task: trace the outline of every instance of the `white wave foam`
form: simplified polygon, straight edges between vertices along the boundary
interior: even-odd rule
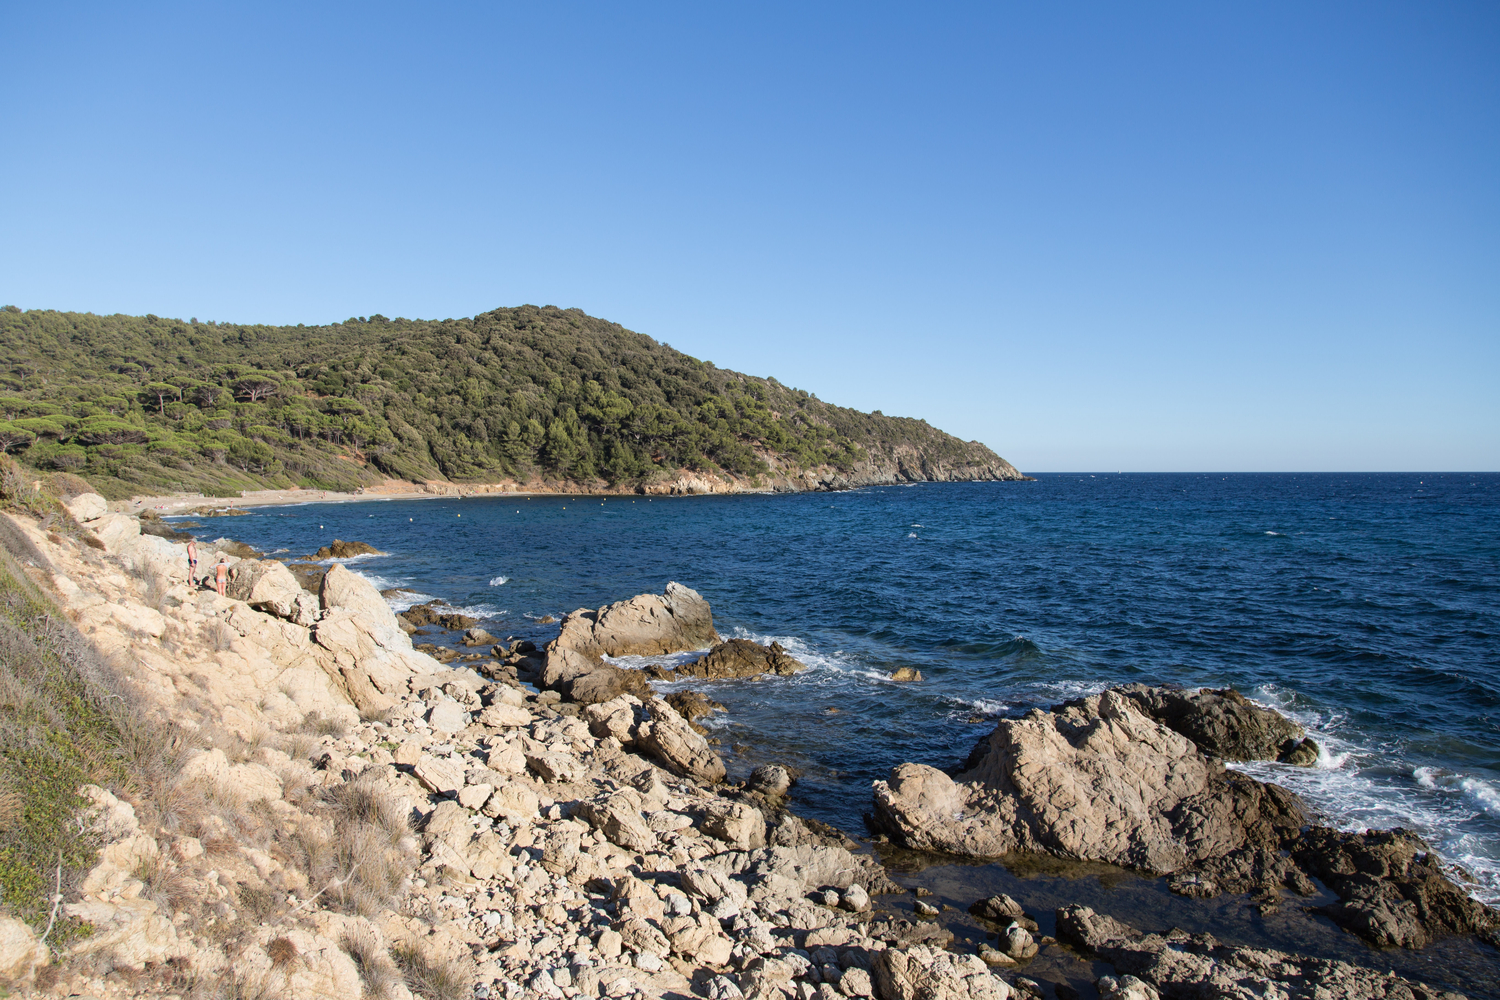
[[[330,565],[335,564],[347,565],[372,559],[383,558],[389,555],[389,553],[362,553],[357,555],[348,557],[332,557],[324,559],[316,560],[317,563]]]
[[[1372,750],[1341,738],[1336,732],[1308,725],[1309,735],[1320,744],[1319,760],[1311,769],[1264,761],[1236,763],[1229,765],[1263,781],[1275,782],[1299,794],[1328,823],[1340,829],[1355,831],[1400,827],[1413,830],[1433,844],[1444,859],[1450,874],[1476,898],[1491,905],[1500,902],[1500,839],[1492,833],[1474,831],[1475,822],[1500,815],[1500,792],[1493,783],[1478,777],[1431,766],[1402,767],[1388,749]]]
[[[977,711],[988,716],[997,716],[1011,709],[1012,704],[996,699],[977,698],[979,699],[951,699],[957,704],[971,710]]]
[[[907,538],[918,538],[919,536],[914,532],[908,534]]]
[[[1280,537],[1284,537],[1283,533],[1268,530],[1263,533],[1268,536]]]
[[[501,586],[509,582],[509,577],[501,575],[490,579],[488,585],[492,587]]]

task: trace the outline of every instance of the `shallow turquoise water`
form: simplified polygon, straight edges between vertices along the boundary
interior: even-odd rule
[[[1249,770],[1297,789],[1336,825],[1414,827],[1464,870],[1479,897],[1500,897],[1500,474],[1340,475],[1042,475],[1035,483],[931,484],[820,494],[679,498],[479,498],[279,507],[203,525],[286,556],[309,552],[337,537],[366,541],[391,554],[353,563],[382,587],[402,585],[465,607],[495,633],[544,640],[556,630],[535,621],[682,581],[709,598],[722,633],[781,642],[813,668],[794,678],[707,685],[730,711],[716,720],[734,770],[775,759],[804,769],[796,808],[857,832],[873,780],[906,759],[947,766],[962,759],[995,718],[1133,680],[1237,687],[1305,722],[1328,751],[1314,771],[1258,763]],[[924,682],[898,686],[885,677],[903,664],[922,670]]]

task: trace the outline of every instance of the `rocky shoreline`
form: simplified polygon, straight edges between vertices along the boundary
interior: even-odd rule
[[[909,894],[854,840],[786,809],[794,773],[770,764],[736,785],[683,699],[655,697],[650,680],[794,673],[801,665],[779,648],[718,638],[707,602],[684,585],[568,616],[544,650],[504,642],[449,667],[412,647],[410,630],[369,582],[339,565],[301,582],[285,565],[199,545],[202,564],[232,563],[229,596],[184,585],[185,547],[84,496],[69,508],[102,550],[12,517],[40,557],[33,575],[102,656],[139,686],[163,721],[194,737],[171,786],[183,800],[171,814],[120,789],[85,788],[101,859],[62,908],[89,932],[52,957],[26,926],[8,919],[2,974],[46,995],[227,995],[457,999],[698,996],[716,1000],[978,1000],[1081,995],[1076,985],[1031,979],[1027,968],[1045,948],[1107,964],[1090,985],[1102,997],[1456,997],[1352,963],[1224,947],[1201,935],[1144,933],[1077,904],[1040,915],[1001,895],[971,901],[991,933],[981,942],[956,942],[920,893]],[[1251,890],[1268,910],[1319,881],[1339,896],[1328,915],[1372,943],[1417,948],[1448,933],[1494,936],[1495,916],[1449,881],[1420,840],[1399,831],[1356,835],[1315,826],[1293,794],[1225,768],[1223,760],[1317,756],[1289,722],[1230,693],[1130,687],[998,723],[955,778],[926,765],[902,764],[874,788],[873,821],[887,838],[914,848],[984,858],[1029,851],[1163,872],[1186,897]],[[623,669],[605,658],[707,649],[705,657],[660,673]]]
[[[147,510],[162,515],[218,516],[248,507],[319,502],[350,502],[396,499],[452,499],[482,496],[620,496],[679,497],[749,493],[833,492],[872,486],[938,482],[1015,482],[1032,480],[1003,460],[985,464],[931,462],[900,450],[881,459],[866,459],[847,472],[828,466],[809,469],[773,468],[768,475],[747,478],[722,472],[695,472],[687,469],[643,484],[623,487],[601,481],[535,481],[507,480],[491,483],[461,483],[444,480],[419,482],[391,479],[351,492],[299,489],[244,491],[237,497],[218,499],[200,495],[139,496],[109,502],[112,510],[133,515]]]

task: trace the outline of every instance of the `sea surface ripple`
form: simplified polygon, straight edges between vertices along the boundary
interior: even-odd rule
[[[353,566],[385,588],[400,586],[462,606],[495,633],[545,641],[556,632],[536,619],[658,590],[675,578],[711,601],[721,633],[780,642],[813,668],[794,678],[700,684],[729,709],[713,721],[733,774],[774,759],[803,769],[796,808],[857,832],[870,802],[870,782],[905,760],[951,768],[996,719],[1131,681],[1234,687],[1303,721],[1326,750],[1315,770],[1257,763],[1244,769],[1296,789],[1331,822],[1347,828],[1405,826],[1428,837],[1480,899],[1500,899],[1500,474],[1050,474],[1029,483],[925,484],[837,493],[703,497],[485,497],[276,507],[203,525],[267,550],[312,551],[336,538],[366,541],[389,553]],[[897,685],[886,678],[899,665],[919,668],[923,682]]]

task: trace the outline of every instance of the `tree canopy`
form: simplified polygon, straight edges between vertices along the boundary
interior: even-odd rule
[[[362,317],[327,326],[266,326],[0,308],[0,446],[33,467],[81,473],[112,496],[177,489],[223,495],[243,490],[291,486],[345,490],[391,478],[464,482],[560,480],[624,486],[691,471],[719,471],[751,481],[768,472],[767,457],[795,468],[833,467],[847,472],[870,452],[908,443],[922,456],[982,464],[998,460],[987,447],[951,437],[920,421],[835,407],[776,381],[723,370],[580,310],[526,305],[462,319],[431,321]]]

